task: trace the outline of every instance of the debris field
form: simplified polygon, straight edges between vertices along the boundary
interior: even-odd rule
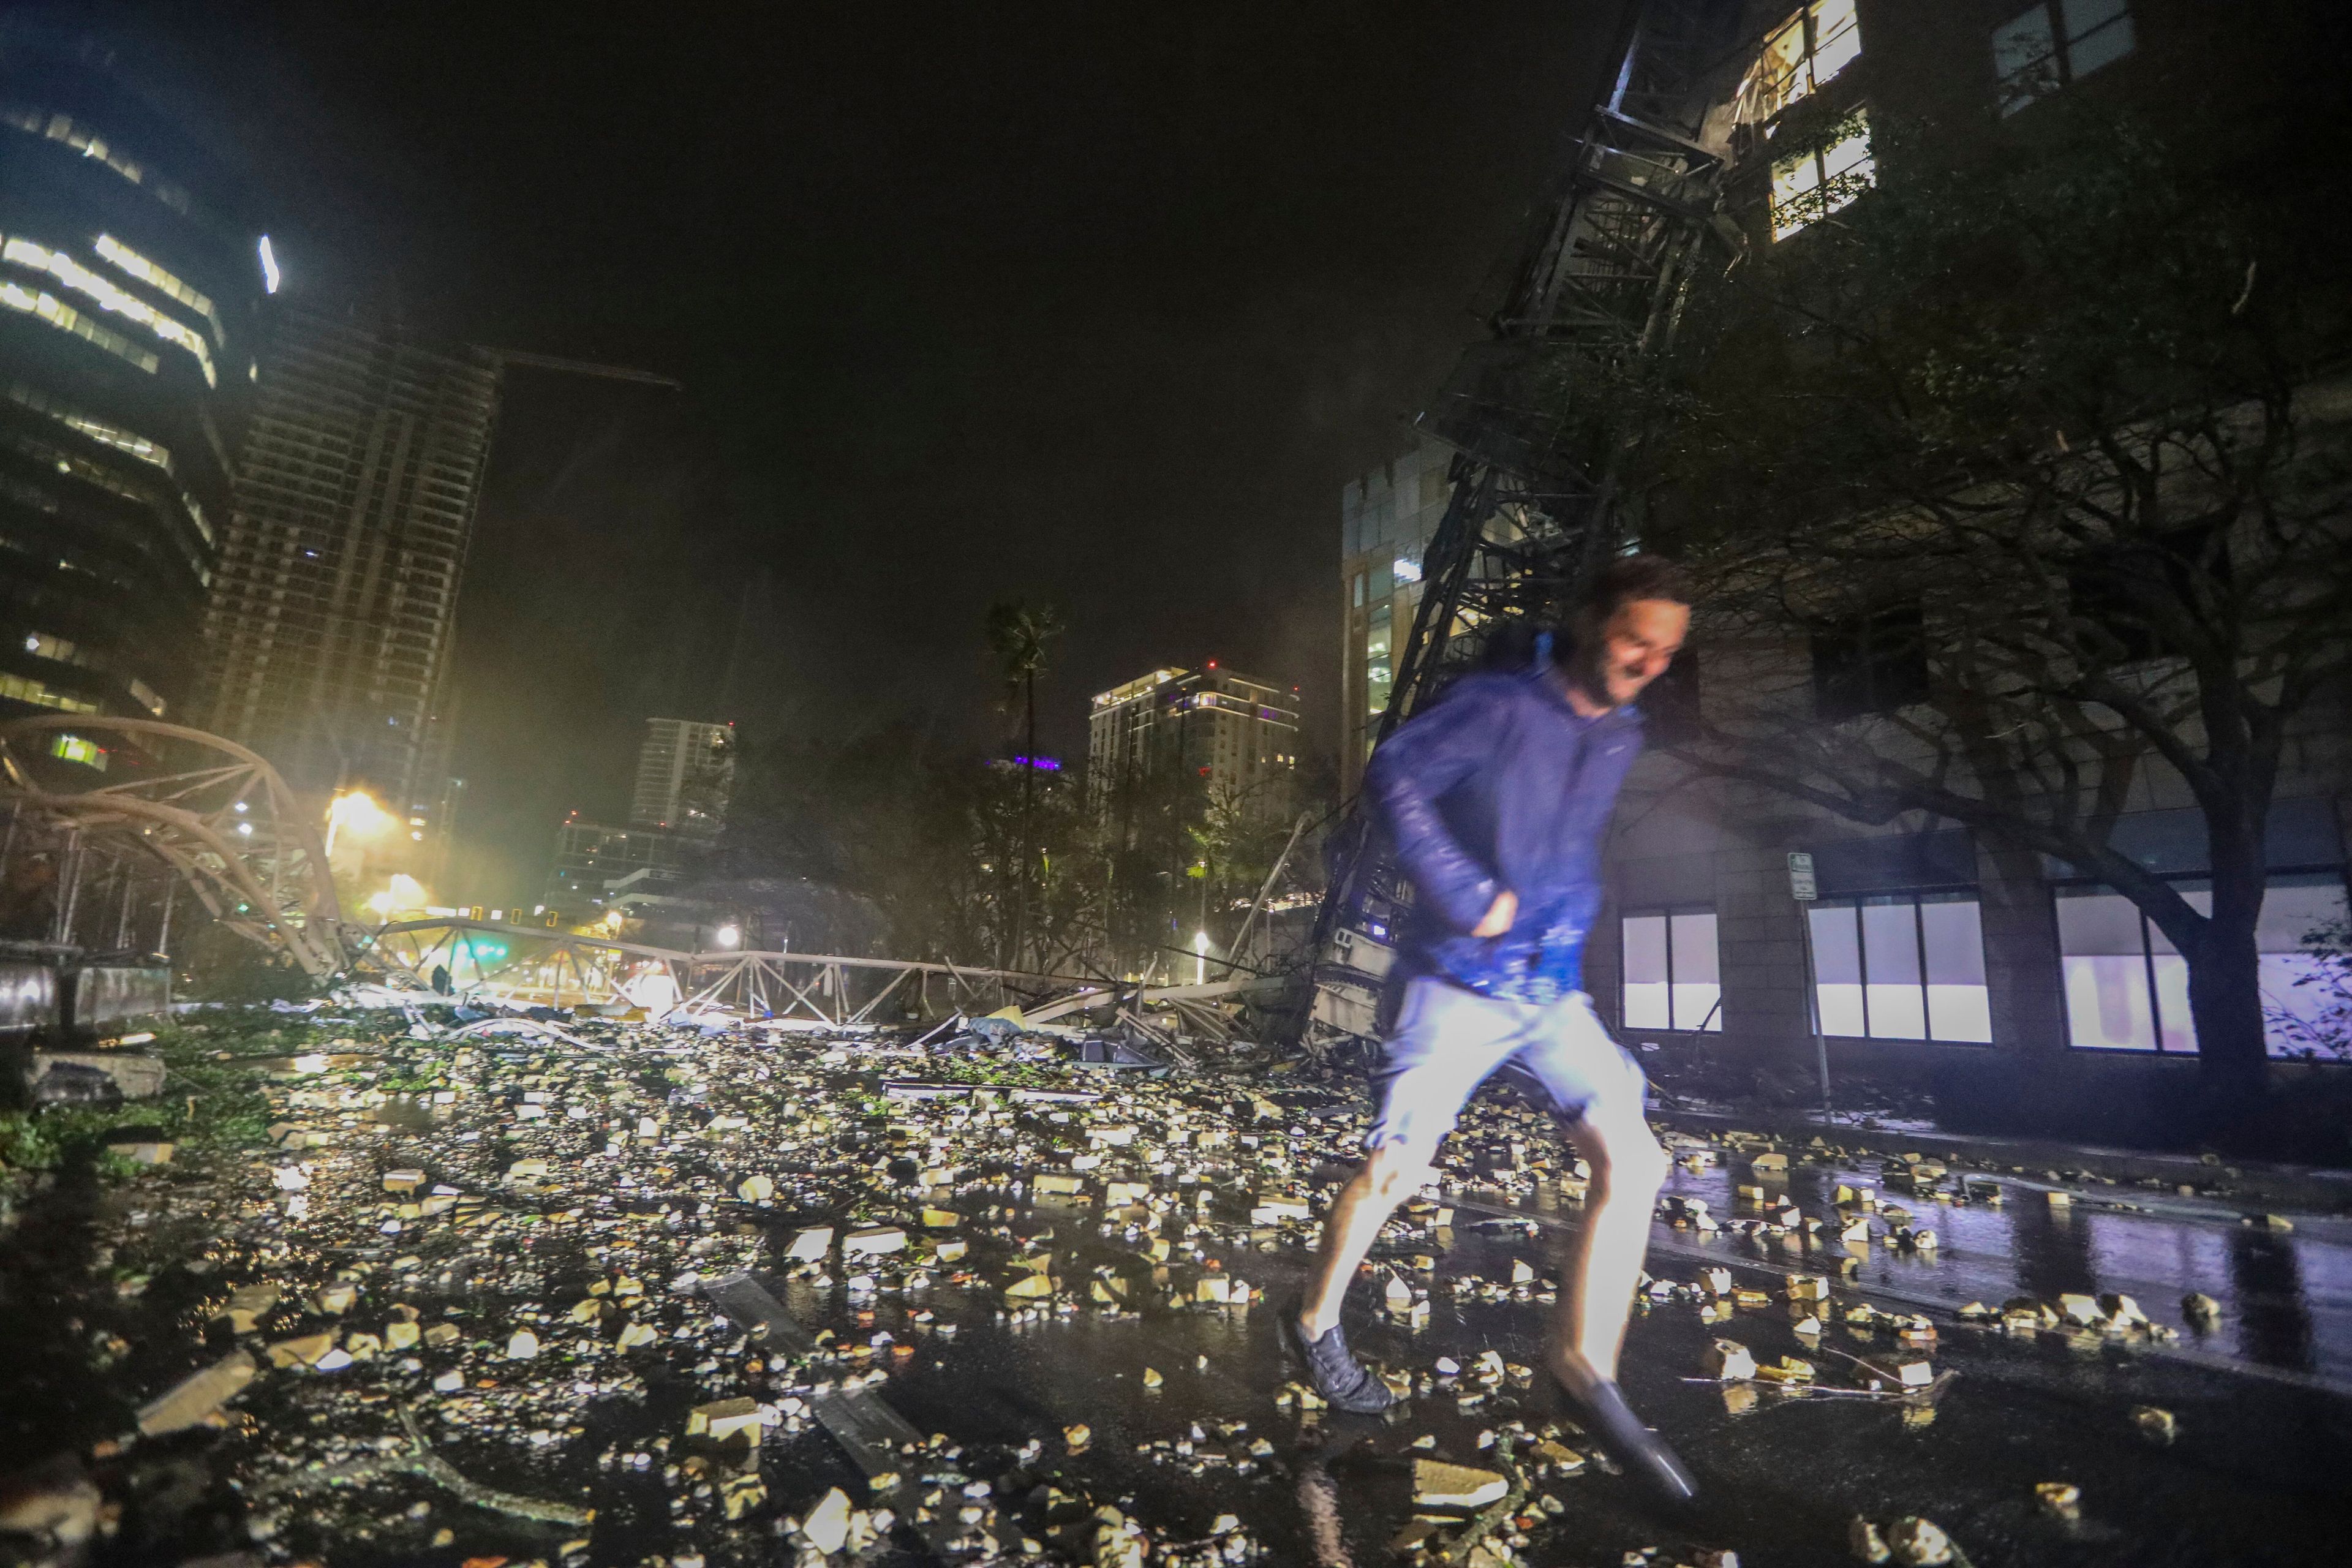
[[[1584,1200],[1585,1173],[1546,1119],[1506,1092],[1475,1103],[1430,1185],[1397,1215],[1353,1298],[1354,1339],[1406,1403],[1380,1422],[1328,1413],[1280,1359],[1272,1318],[1306,1275],[1323,1205],[1349,1170],[1369,1105],[1348,1074],[1209,1068],[1175,1074],[1083,1065],[1067,1040],[991,1021],[927,1037],[766,1027],[720,1016],[677,1026],[552,1014],[480,1016],[331,1005],[309,1015],[216,1011],[171,1031],[173,1058],[248,1067],[268,1112],[247,1146],[119,1137],[72,1324],[113,1413],[79,1446],[26,1465],[0,1510],[0,1550],[17,1561],[664,1564],[840,1562],[1689,1563],[2261,1561],[2324,1532],[2326,1497],[2282,1459],[2247,1505],[2264,1523],[2242,1559],[2172,1525],[2157,1492],[2243,1482],[2246,1423],[2288,1419],[2342,1439],[2342,1399],[2323,1390],[2256,1384],[2171,1354],[2222,1307],[2076,1290],[1928,1306],[1869,1286],[1881,1257],[1936,1264],[1939,1215],[2052,1199],[2040,1189],[1919,1157],[1865,1168],[1836,1150],[1681,1136],[1624,1373],[1637,1406],[1695,1459],[1710,1495],[1696,1516],[1661,1518],[1555,1405],[1534,1371],[1559,1281],[1552,1247]],[[1821,1170],[1827,1204],[1791,1196],[1790,1163]]]

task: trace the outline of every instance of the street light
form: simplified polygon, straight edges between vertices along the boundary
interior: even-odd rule
[[[734,923],[729,922],[719,927],[714,933],[714,940],[720,948],[732,949],[738,946],[741,939],[740,928]]]

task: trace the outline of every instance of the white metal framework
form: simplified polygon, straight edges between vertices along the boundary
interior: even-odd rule
[[[257,944],[286,955],[312,977],[323,978],[348,967],[349,937],[320,841],[307,812],[268,762],[241,745],[206,732],[154,720],[89,715],[27,717],[0,723],[0,797],[16,806],[18,822],[32,821],[79,843],[143,851],[177,872],[216,921]],[[66,735],[102,747],[110,765],[104,773],[54,761],[54,747]]]

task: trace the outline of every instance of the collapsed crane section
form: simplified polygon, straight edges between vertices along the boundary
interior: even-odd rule
[[[1588,571],[1619,549],[1626,528],[1612,496],[1613,457],[1629,434],[1621,390],[1626,373],[1671,337],[1687,279],[1710,245],[1736,253],[1742,233],[1722,208],[1738,108],[1723,70],[1738,53],[1739,0],[1647,0],[1633,6],[1606,100],[1594,108],[1568,171],[1486,341],[1469,347],[1420,425],[1454,451],[1448,508],[1423,558],[1424,586],[1376,733],[1382,740],[1456,674],[1479,659],[1502,627],[1557,616]],[[1399,907],[1408,896],[1359,809],[1343,834],[1316,936],[1318,957],[1304,1031],[1309,1048],[1377,1033],[1375,1011]]]

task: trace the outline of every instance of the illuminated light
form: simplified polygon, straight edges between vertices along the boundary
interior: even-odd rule
[[[266,291],[272,294],[278,291],[281,281],[281,275],[269,237],[265,235],[258,239],[257,253]]]
[[[1206,956],[1209,950],[1210,941],[1208,934],[1204,931],[1196,932],[1193,944],[1196,957],[1196,966],[1195,984],[1204,984]]]
[[[1400,584],[1413,584],[1421,581],[1423,574],[1421,563],[1410,557],[1395,557],[1391,563],[1392,577]]]
[[[330,805],[327,816],[327,834],[324,846],[325,853],[331,858],[338,838],[347,834],[364,838],[381,836],[387,828],[394,825],[395,819],[364,792],[355,790],[335,796]]]
[[[109,763],[106,750],[84,737],[60,732],[51,742],[50,754],[58,758],[85,765],[103,773]]]
[[[243,837],[251,837],[253,830],[251,822],[241,822],[236,825],[236,832]]]
[[[720,926],[714,931],[714,940],[719,947],[729,949],[736,948],[741,941],[741,932],[736,924],[730,922]]]
[[[233,808],[236,813],[243,814],[248,810],[248,804],[240,800],[235,804]]]

